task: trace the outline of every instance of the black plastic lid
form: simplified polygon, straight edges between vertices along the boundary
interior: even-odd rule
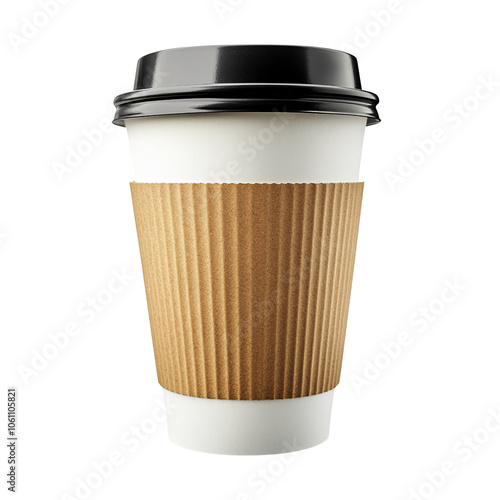
[[[236,45],[232,46],[204,46],[169,49],[146,55],[138,61],[134,91],[120,95],[115,100],[116,112],[113,124],[123,126],[126,119],[165,115],[210,112],[270,112],[276,110],[297,113],[327,113],[366,117],[368,126],[380,121],[376,108],[379,99],[375,94],[362,90],[356,57],[344,52],[322,48],[295,46],[261,45]]]

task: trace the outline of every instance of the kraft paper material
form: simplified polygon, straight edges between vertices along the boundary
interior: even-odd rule
[[[131,183],[131,188],[145,283],[158,379],[163,388],[185,395],[208,398],[247,400],[281,399],[313,395],[333,389],[339,383],[364,183],[300,184],[209,184]]]

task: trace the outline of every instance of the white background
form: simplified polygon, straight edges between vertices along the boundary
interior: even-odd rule
[[[500,82],[498,13],[492,0],[470,2],[414,0],[329,1],[243,0],[220,18],[211,0],[186,1],[70,0],[25,43],[17,44],[23,25],[41,10],[37,0],[22,0],[2,6],[2,162],[0,181],[0,246],[3,387],[18,386],[19,499],[83,498],[74,489],[95,472],[93,464],[121,452],[122,461],[87,498],[217,499],[276,498],[409,499],[413,488],[424,498],[454,499],[499,499],[500,431],[482,431],[490,413],[500,412],[499,262],[499,83],[480,101],[472,98],[482,78]],[[157,383],[129,186],[132,170],[125,130],[115,126],[75,169],[58,180],[53,167],[94,128],[113,115],[112,98],[132,88],[136,60],[145,53],[178,46],[238,43],[302,44],[346,49],[348,43],[359,59],[363,87],[380,95],[382,124],[367,129],[361,175],[366,183],[342,379],[335,393],[330,440],[300,454],[284,466],[277,456],[243,457],[212,456],[180,449],[169,442],[165,423],[156,426],[137,448],[129,440],[133,426],[145,425],[149,431],[161,389]],[[70,321],[82,329],[54,359],[25,382],[18,372]],[[134,277],[90,323],[76,311],[80,304],[105,289],[114,269]],[[358,392],[353,382],[370,362],[384,363],[382,346],[406,331],[414,341]],[[396,173],[402,157],[421,163],[391,191],[386,172]],[[447,138],[422,161],[415,142],[429,139],[438,127]],[[425,484],[427,475],[441,468],[444,461],[453,462],[453,472],[438,489]],[[466,287],[449,305],[438,302],[447,279]],[[432,303],[434,320],[416,322],[415,313]],[[467,434],[485,444],[461,444]],[[465,100],[468,116],[458,119],[458,110]]]

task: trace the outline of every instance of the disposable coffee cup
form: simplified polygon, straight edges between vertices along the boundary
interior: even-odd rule
[[[247,46],[194,47],[164,50],[140,58],[133,92],[116,97],[115,124],[127,127],[135,174],[131,187],[159,382],[163,388],[168,407],[168,428],[171,441],[186,448],[211,453],[251,455],[290,452],[315,446],[328,439],[334,388],[339,383],[352,279],[363,187],[358,175],[365,127],[378,122],[377,96],[361,89],[357,61],[351,54],[328,49],[292,46]]]

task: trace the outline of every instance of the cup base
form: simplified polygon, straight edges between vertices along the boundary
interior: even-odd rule
[[[256,455],[288,453],[312,447],[327,440],[329,433],[332,403],[334,390],[311,396],[288,399],[266,400],[234,400],[208,399],[177,394],[164,389],[164,393],[167,406],[170,410],[167,418],[169,438],[175,444],[192,450],[215,454],[238,455]]]

